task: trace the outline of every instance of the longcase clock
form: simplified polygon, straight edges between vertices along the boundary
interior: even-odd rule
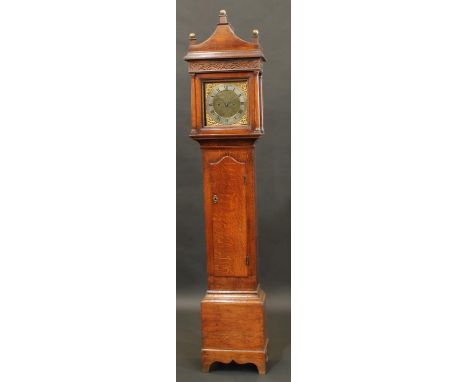
[[[263,135],[262,100],[262,65],[265,60],[258,38],[258,31],[254,29],[251,42],[244,41],[236,35],[227,20],[226,12],[222,10],[219,15],[219,22],[213,34],[205,42],[198,43],[194,34],[190,34],[188,52],[185,57],[191,77],[191,101],[192,123],[190,136],[200,144],[203,162],[206,253],[208,280],[208,290],[201,303],[202,339],[202,370],[208,372],[212,362],[254,363],[260,374],[265,374],[267,358],[267,340],[265,328],[265,294],[260,288],[257,278],[257,235],[255,191],[255,141]]]

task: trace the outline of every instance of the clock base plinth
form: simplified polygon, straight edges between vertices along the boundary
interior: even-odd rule
[[[232,350],[202,349],[202,372],[208,373],[211,365],[215,362],[219,362],[228,364],[233,361],[238,364],[253,363],[257,368],[259,374],[264,375],[266,372],[266,363],[268,362],[267,347],[268,339],[265,345],[265,349],[261,351]]]
[[[202,325],[202,370],[207,373],[213,362],[229,363],[233,361],[239,364],[251,363],[257,366],[259,374],[265,374],[266,370],[267,354],[267,340],[265,332],[265,293],[259,288],[254,292],[218,291],[209,291],[201,303]]]

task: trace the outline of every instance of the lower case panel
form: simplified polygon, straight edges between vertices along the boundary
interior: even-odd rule
[[[266,370],[267,354],[267,339],[265,333],[265,293],[260,289],[253,293],[208,293],[202,301],[201,305],[202,323],[202,367],[205,372],[209,371],[210,365],[214,362],[228,363],[232,361],[239,363],[252,363],[256,365],[260,374],[264,374]]]

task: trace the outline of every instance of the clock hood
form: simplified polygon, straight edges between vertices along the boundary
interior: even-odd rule
[[[219,15],[219,22],[213,34],[203,42],[197,44],[195,34],[190,33],[190,43],[187,55],[183,58],[187,61],[197,60],[222,59],[249,58],[259,58],[266,62],[258,37],[258,30],[253,30],[252,41],[248,42],[238,37],[234,32],[227,20],[226,12],[222,10]]]

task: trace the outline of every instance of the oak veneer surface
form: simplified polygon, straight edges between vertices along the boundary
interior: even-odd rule
[[[212,297],[208,295],[201,303],[202,327],[202,345],[203,349],[227,349],[264,351],[266,346],[265,325],[265,315],[264,308],[265,296],[261,289],[258,294],[254,294],[250,297],[239,295],[236,297],[225,298],[224,295]]]
[[[209,163],[209,194],[216,199],[216,203],[211,203],[212,249],[212,260],[213,268],[211,273],[215,276],[233,276],[244,277],[248,275],[248,266],[246,260],[248,256],[247,247],[247,203],[245,181],[247,174],[245,162],[240,162],[230,156],[224,156],[217,161]]]
[[[192,123],[190,136],[199,142],[202,153],[205,218],[206,253],[208,280],[208,291],[201,303],[202,348],[201,353],[202,370],[207,373],[214,362],[254,363],[260,374],[265,374],[266,370],[268,340],[265,331],[265,294],[259,287],[257,276],[257,230],[255,186],[255,141],[263,135],[261,65],[264,59],[257,32],[253,34],[252,42],[245,41],[236,36],[228,23],[226,13],[221,10],[219,21],[214,33],[204,42],[196,43],[194,34],[190,35],[190,45],[185,59],[189,62],[192,89],[191,93]],[[239,80],[245,84],[246,122],[241,125],[211,125],[207,122],[205,88],[211,83],[227,83]]]
[[[221,146],[202,146],[203,160],[205,207],[205,220],[208,280],[208,289],[221,290],[250,290],[255,291],[257,287],[256,270],[256,253],[257,243],[256,238],[255,183],[253,163],[254,155],[253,146],[238,146],[232,144]],[[212,201],[215,196],[218,202]]]

